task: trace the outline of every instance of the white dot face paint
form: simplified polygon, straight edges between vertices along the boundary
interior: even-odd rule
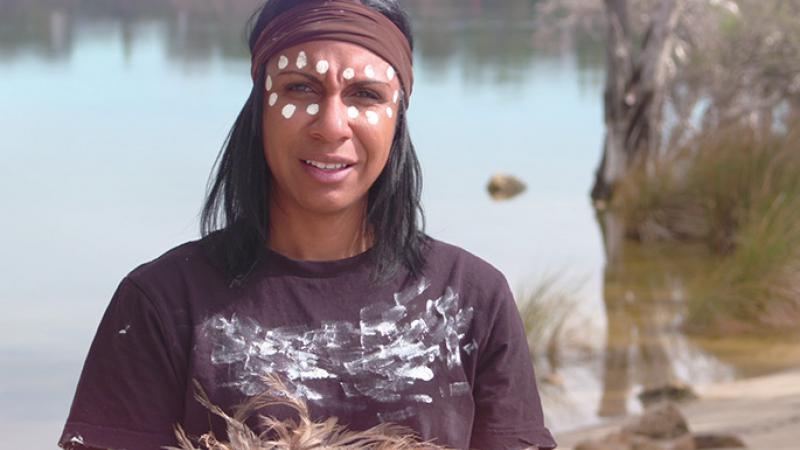
[[[278,62],[278,68],[282,70],[286,68],[288,65],[289,61],[287,57],[283,55],[280,55]]]
[[[373,111],[367,111],[365,114],[367,120],[370,124],[374,125],[378,123],[379,118],[378,114]]]
[[[269,106],[274,106],[276,103],[278,98],[278,94],[273,92],[273,93],[270,94],[268,102]]]
[[[355,119],[359,117],[359,112],[357,108],[353,106],[349,106],[347,110],[348,117],[351,119]]]
[[[365,68],[365,75],[369,78],[374,78],[375,76],[375,72],[374,68],[370,65],[367,65]]]
[[[282,114],[286,119],[290,119],[294,114],[296,110],[296,106],[292,104],[286,104],[282,110]]]
[[[393,116],[393,111],[391,107],[387,107],[386,110],[386,114],[388,118],[392,118]]]
[[[355,75],[355,73],[354,69],[350,68],[346,68],[343,72],[342,76],[343,76],[344,79],[349,80],[353,79]]]
[[[330,66],[328,61],[326,60],[321,60],[316,63],[316,68],[315,66],[316,71],[320,74],[324,74],[328,71]]]
[[[310,104],[306,109],[306,111],[309,115],[314,116],[318,114],[320,108],[318,104]]]
[[[390,65],[387,69],[386,74],[387,78],[389,81],[393,80],[395,75],[395,71],[393,67],[391,66]]]
[[[272,88],[272,80],[270,75],[267,75],[265,86],[267,91],[270,91]]]
[[[296,66],[298,69],[302,69],[307,66],[308,62],[306,53],[302,51],[298,54],[298,56],[296,62]]]
[[[399,96],[399,91],[396,90],[393,95],[393,102],[396,103],[398,102]]]

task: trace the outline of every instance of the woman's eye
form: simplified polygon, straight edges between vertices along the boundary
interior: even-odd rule
[[[292,83],[287,86],[287,90],[291,92],[306,93],[312,93],[314,92],[313,88],[309,85],[305,83]]]
[[[377,93],[371,90],[365,89],[361,89],[355,92],[356,97],[367,99],[379,101],[383,97]]]

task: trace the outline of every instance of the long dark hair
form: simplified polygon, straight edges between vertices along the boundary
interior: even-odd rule
[[[233,125],[215,165],[215,173],[209,181],[209,187],[201,216],[201,233],[213,259],[223,268],[232,281],[243,280],[257,261],[262,248],[268,242],[269,224],[269,198],[271,190],[272,177],[264,156],[262,141],[262,110],[264,99],[264,69],[260,71],[248,98]],[[421,169],[408,130],[404,100],[401,94],[397,123],[388,161],[383,171],[370,189],[368,195],[367,221],[375,236],[372,252],[375,260],[374,279],[379,281],[388,279],[404,266],[414,277],[419,274],[423,266],[424,217],[421,207]],[[261,10],[254,15],[251,21],[249,43],[251,53],[262,30],[275,16],[305,0],[267,0]],[[359,0],[365,5],[383,14],[398,26],[413,47],[409,19],[396,0]]]

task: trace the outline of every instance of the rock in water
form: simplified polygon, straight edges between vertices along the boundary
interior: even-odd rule
[[[672,439],[689,433],[689,429],[687,421],[678,409],[673,403],[664,403],[646,410],[640,418],[632,423],[624,427],[625,431],[655,439]]]
[[[697,399],[697,395],[691,387],[685,384],[678,382],[672,382],[662,386],[645,390],[638,395],[639,399],[645,407],[652,405],[661,401],[673,401],[678,402]]]
[[[746,446],[742,440],[737,437],[732,435],[716,434],[707,434],[703,433],[694,435],[695,446],[698,450],[702,449],[739,448],[746,448]]]
[[[487,189],[491,197],[495,200],[506,200],[514,197],[520,194],[526,189],[526,185],[521,181],[512,175],[500,174],[494,174],[491,178],[488,184]]]

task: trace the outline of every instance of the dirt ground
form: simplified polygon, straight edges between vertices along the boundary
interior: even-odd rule
[[[679,405],[681,410],[688,420],[690,429],[693,433],[707,433],[711,432],[733,434],[739,437],[753,450],[800,450],[800,368],[777,374],[728,382],[710,386],[699,391],[700,399]],[[616,419],[601,425],[560,434],[556,436],[560,449],[570,449],[583,439],[599,437],[618,427],[626,419]]]

